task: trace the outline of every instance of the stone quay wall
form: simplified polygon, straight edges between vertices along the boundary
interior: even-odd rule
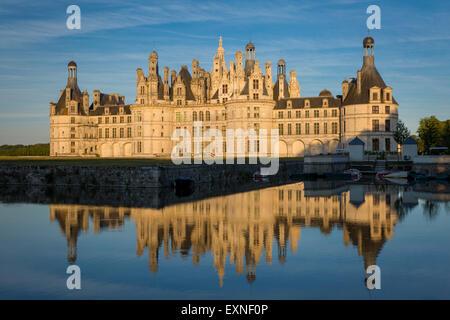
[[[0,185],[50,185],[57,186],[62,185],[113,187],[152,187],[159,188],[172,186],[176,179],[185,178],[193,180],[195,184],[227,182],[242,182],[251,180],[254,173],[260,170],[261,164],[247,164],[243,165],[233,164],[221,164],[203,165],[165,165],[145,167],[103,166],[12,166],[4,165],[0,166]],[[285,179],[294,173],[303,173],[303,161],[284,161],[280,160],[278,174],[269,177],[270,180]]]

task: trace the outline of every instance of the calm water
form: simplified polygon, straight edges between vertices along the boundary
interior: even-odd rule
[[[450,298],[450,186],[436,184],[407,186],[385,185],[348,185],[336,183],[298,182],[246,191],[235,190],[224,197],[201,191],[181,199],[171,191],[127,190],[117,191],[17,189],[3,188],[0,193],[0,299],[68,298],[175,299],[293,299],[314,298],[323,299]],[[381,267],[381,290],[367,290],[364,281],[364,269],[373,263]],[[68,290],[66,286],[66,268],[71,264],[79,265],[82,275],[82,290]]]

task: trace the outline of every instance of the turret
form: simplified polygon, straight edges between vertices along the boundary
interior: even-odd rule
[[[164,67],[164,100],[166,100],[166,101],[170,99],[170,93],[169,76],[169,69],[166,65],[166,67]]]
[[[277,71],[278,91],[278,99],[283,99],[285,96],[284,87],[286,76],[286,64],[284,60],[282,59],[280,59],[277,64]]]
[[[73,88],[77,86],[77,65],[74,61],[70,61],[68,65],[68,80],[67,87],[69,87]]]
[[[245,63],[245,67],[246,75],[248,76],[250,73],[254,65],[255,61],[255,47],[253,43],[251,42],[250,42],[246,45],[245,52],[246,50]]]

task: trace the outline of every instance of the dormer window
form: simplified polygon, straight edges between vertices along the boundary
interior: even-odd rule
[[[323,107],[328,107],[328,99],[323,99],[322,104]]]
[[[106,107],[105,110],[105,114],[108,115],[109,113],[109,107]]]
[[[376,102],[380,101],[381,97],[381,90],[380,88],[375,86],[375,87],[370,88],[370,100],[372,101],[376,101]]]
[[[122,107],[121,106],[119,110],[120,114],[123,114],[124,112],[124,108]]]
[[[305,107],[310,107],[310,101],[309,100],[305,100]]]
[[[392,89],[389,87],[387,87],[383,90],[384,94],[384,100],[387,102],[391,102],[392,100]]]
[[[287,108],[292,108],[292,102],[293,101],[289,100],[287,102]]]
[[[259,88],[259,83],[257,79],[254,79],[253,82],[253,88],[254,90],[258,90]]]

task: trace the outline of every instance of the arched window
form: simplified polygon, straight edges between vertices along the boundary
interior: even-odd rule
[[[197,121],[197,112],[195,111],[193,111],[193,121]]]
[[[200,111],[199,114],[200,121],[204,121],[204,116],[203,111]]]
[[[208,111],[206,111],[206,121],[210,121],[210,112]]]

